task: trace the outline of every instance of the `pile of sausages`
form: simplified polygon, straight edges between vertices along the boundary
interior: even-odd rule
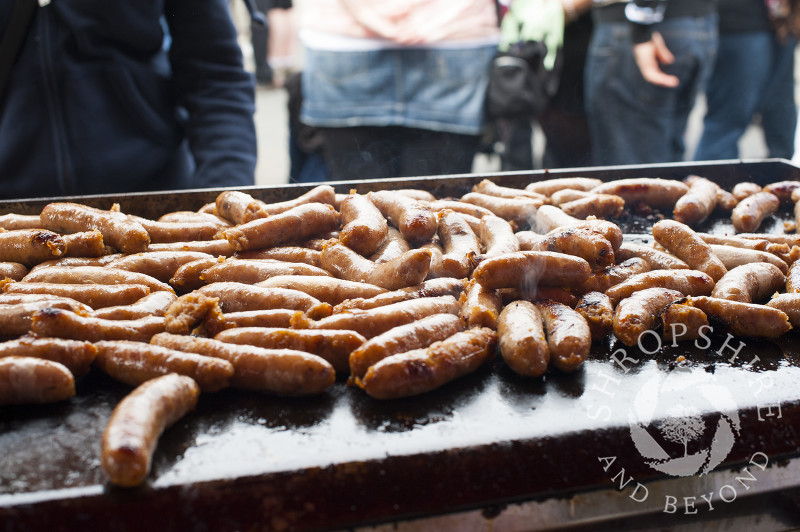
[[[461,198],[437,198],[425,191],[411,189],[342,194],[323,184],[292,200],[269,205],[241,191],[226,191],[198,211],[173,212],[154,220],[73,203],[50,203],[37,215],[0,215],[0,358],[0,404],[39,403],[66,400],[75,394],[75,379],[95,368],[134,388],[113,412],[103,437],[102,464],[112,483],[132,487],[145,481],[160,433],[196,406],[199,395],[230,387],[279,395],[317,395],[335,383],[337,376],[380,400],[424,393],[478,369],[498,353],[512,370],[525,377],[539,377],[550,371],[575,371],[588,356],[592,343],[611,334],[631,347],[647,332],[677,341],[697,339],[709,323],[720,324],[735,335],[776,338],[800,323],[800,234],[755,234],[765,219],[784,205],[799,204],[800,182],[782,182],[764,187],[745,182],[728,192],[703,177],[691,176],[682,182],[655,178],[624,179],[606,183],[590,177],[556,178],[513,189],[483,180]],[[627,209],[666,214],[652,227],[653,246],[630,240],[613,221]],[[719,211],[730,217],[737,234],[721,236],[697,232],[693,227]]]

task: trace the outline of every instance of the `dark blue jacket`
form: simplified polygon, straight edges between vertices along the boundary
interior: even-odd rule
[[[0,197],[5,198],[253,185],[256,160],[256,139],[254,123],[254,79],[244,68],[227,0],[56,0],[38,9],[0,103]],[[0,32],[6,27],[11,0],[0,0]]]

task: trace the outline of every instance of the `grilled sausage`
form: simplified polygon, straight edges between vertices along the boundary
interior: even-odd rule
[[[472,191],[475,192],[509,199],[520,198],[527,198],[536,200],[544,203],[548,199],[545,194],[524,189],[520,189],[502,186],[496,184],[488,179],[484,179],[472,187]]]
[[[159,243],[149,245],[145,251],[150,252],[177,251],[206,253],[213,256],[233,256],[236,250],[232,244],[226,240],[218,239],[217,240],[185,242]]]
[[[679,181],[657,178],[630,178],[626,179],[619,179],[598,185],[590,191],[599,194],[610,194],[622,197],[627,205],[632,206],[638,204],[643,204],[656,209],[672,209],[676,203],[689,189],[688,185]]]
[[[738,266],[728,271],[716,284],[711,294],[712,297],[749,303],[762,301],[781,289],[785,283],[785,276],[778,267],[768,263],[752,263]]]
[[[776,212],[779,208],[780,202],[777,196],[768,192],[759,192],[741,200],[733,210],[731,215],[731,219],[735,230],[739,233],[751,233],[757,230],[761,225],[766,217]]]
[[[616,256],[617,260],[622,261],[629,260],[633,258],[641,258],[647,262],[651,270],[666,269],[664,270],[689,269],[688,264],[676,257],[668,253],[656,249],[650,246],[624,242],[616,252]]]
[[[593,272],[587,280],[580,288],[580,292],[599,292],[604,293],[611,287],[620,283],[637,274],[650,271],[650,267],[646,260],[636,257],[634,257],[623,261],[604,270]]]
[[[59,309],[50,307],[35,312],[31,318],[31,332],[43,337],[52,337],[96,342],[102,340],[128,340],[146,342],[154,335],[165,330],[165,317],[150,316],[133,320],[112,320],[80,315],[69,310]]]
[[[211,221],[181,222],[172,222],[156,221],[144,218],[138,216],[128,215],[128,218],[142,225],[149,234],[151,243],[166,243],[175,242],[212,240],[221,227],[219,223]]]
[[[431,240],[437,229],[437,223],[433,212],[427,203],[392,191],[368,192],[367,197],[383,215],[387,219],[399,230],[405,240],[411,243],[423,243]]]
[[[533,303],[526,301],[515,301],[504,307],[497,320],[497,331],[500,354],[505,362],[514,372],[527,377],[539,377],[547,371],[550,359],[550,355],[541,314],[537,307]]]
[[[457,298],[464,291],[466,282],[464,279],[442,278],[427,280],[418,285],[384,293],[368,298],[356,298],[345,301],[334,307],[334,314],[356,309],[366,310],[404,301],[427,297],[452,296]]]
[[[619,302],[615,309],[612,326],[614,335],[627,346],[633,346],[637,344],[642,334],[654,328],[659,317],[665,307],[671,303],[684,297],[681,292],[667,288],[647,288],[636,292]]]
[[[698,270],[653,270],[633,275],[624,281],[611,287],[605,292],[613,302],[617,303],[641,290],[651,288],[666,288],[677,291],[685,295],[711,295],[715,283],[710,276]]]
[[[503,305],[502,299],[497,289],[487,288],[472,279],[467,285],[466,289],[460,298],[461,308],[460,314],[469,327],[484,327],[497,328],[497,319],[502,309]]]
[[[211,283],[199,289],[195,293],[208,297],[219,299],[219,305],[224,313],[254,310],[283,309],[299,310],[305,312],[313,319],[329,315],[332,307],[298,290],[275,288],[267,288],[233,282]]]
[[[322,276],[331,277],[330,273],[321,268],[303,263],[292,263],[280,261],[268,260],[229,259],[217,263],[201,272],[200,277],[205,283],[232,282],[247,284],[256,284],[276,276]]]
[[[731,334],[738,336],[776,338],[791,330],[791,326],[788,316],[781,310],[765,305],[746,303],[704,296],[691,296],[687,298],[686,303],[702,310],[710,318],[714,318],[724,323],[728,328]]]
[[[358,194],[350,194],[343,201],[340,208],[340,214],[342,227],[339,238],[343,244],[363,256],[368,257],[377,251],[388,234],[388,223],[383,215],[366,196]]]
[[[62,236],[52,231],[41,229],[28,229],[26,230],[16,230],[0,232],[0,261],[21,263],[29,267],[33,265],[63,256],[67,248]]]
[[[106,266],[49,267],[30,272],[22,281],[26,283],[76,284],[118,285],[125,284],[146,286],[152,291],[165,291],[174,293],[174,289],[169,285],[143,273],[133,272],[116,268],[112,265]]]
[[[213,255],[207,253],[192,251],[150,251],[131,255],[127,255],[116,259],[109,264],[111,268],[144,274],[154,278],[164,283],[168,282],[173,278],[180,267],[188,263],[203,259],[214,259]]]
[[[602,339],[612,330],[614,307],[609,297],[603,293],[598,291],[592,291],[585,294],[581,297],[575,306],[575,311],[584,317],[589,327],[592,340],[595,341]]]
[[[215,204],[217,214],[232,224],[241,224],[249,222],[253,220],[263,218],[267,216],[264,210],[265,203],[244,192],[238,191],[223,191],[217,196]]]
[[[29,271],[27,267],[21,263],[11,262],[0,262],[0,279],[10,279],[14,281],[20,281]]]
[[[785,313],[788,317],[793,328],[794,327],[800,327],[800,293],[793,292],[791,293],[784,293],[776,295],[765,304],[768,306],[777,309]]]
[[[168,308],[177,298],[175,294],[165,291],[158,291],[150,294],[132,304],[112,307],[106,307],[92,312],[92,316],[98,318],[116,320],[133,320],[147,317],[148,316],[164,316]]]
[[[0,405],[23,404],[39,404],[63,401],[75,395],[75,386],[73,374],[64,366],[54,361],[30,357],[9,356],[0,359]]]
[[[27,335],[16,339],[0,343],[0,358],[13,356],[22,357],[29,357],[48,360],[59,363],[65,367],[76,377],[87,374],[98,350],[91,342],[57,338],[42,338],[31,335]]]
[[[351,281],[330,277],[294,275],[285,275],[272,277],[257,284],[257,286],[264,287],[290,288],[301,291],[323,302],[333,305],[337,305],[347,300],[357,298],[367,298],[386,293],[386,289],[367,283]]]
[[[146,285],[136,284],[102,285],[98,284],[65,284],[22,282],[8,282],[0,281],[0,291],[9,294],[46,294],[70,298],[85,304],[94,309],[98,309],[106,307],[130,304],[141,299],[150,293],[150,289]]]
[[[716,207],[717,203],[717,192],[719,187],[716,183],[704,178],[698,177],[691,182],[688,192],[679,198],[675,204],[673,211],[673,216],[675,220],[688,225],[696,224],[701,222],[708,218]]]
[[[520,244],[509,222],[499,217],[493,215],[484,217],[480,221],[478,236],[484,249],[485,249],[481,255],[482,258],[492,257],[506,253],[512,253],[520,250]]]
[[[678,341],[693,340],[700,338],[704,331],[710,330],[710,326],[706,314],[698,308],[676,301],[667,305],[661,316],[663,326],[662,335],[665,340],[674,343]]]
[[[550,354],[550,361],[557,369],[567,372],[576,371],[588,357],[591,347],[591,333],[588,324],[582,315],[571,308],[559,303],[548,300],[541,300],[534,303],[541,314]]]
[[[4,229],[9,231],[13,230],[30,229],[39,229],[43,227],[39,215],[27,215],[12,213],[0,215],[0,229]]]
[[[97,230],[61,235],[65,245],[64,256],[71,257],[101,257],[107,254],[107,250],[101,232]]]
[[[594,215],[599,218],[613,218],[621,215],[625,206],[625,200],[620,196],[608,194],[592,194],[592,195],[560,204],[559,207],[567,214],[582,220]]]
[[[375,263],[383,263],[388,262],[411,250],[411,246],[397,229],[390,226],[387,231],[387,235],[383,242],[376,252],[368,258]]]
[[[177,292],[188,292],[198,289],[206,284],[202,277],[202,272],[220,262],[222,258],[206,258],[189,262],[179,267],[170,279],[169,283]]]
[[[426,277],[430,268],[431,251],[423,249],[413,249],[398,257],[388,262],[377,264],[363,257],[347,247],[336,241],[330,241],[321,252],[321,261],[324,268],[338,278],[352,281],[369,283],[390,290],[416,285],[422,282]]]
[[[459,278],[468,277],[472,270],[475,262],[475,258],[480,254],[480,243],[476,235],[461,215],[449,210],[444,210],[437,213],[438,227],[437,233],[442,243],[444,252],[442,258],[442,269],[441,276]]]
[[[566,189],[586,191],[592,190],[603,183],[600,179],[584,177],[568,177],[566,178],[554,178],[530,183],[525,188],[526,190],[539,193],[548,196],[552,196],[555,192]]]
[[[470,192],[461,197],[460,201],[476,205],[490,210],[493,214],[502,218],[508,221],[516,223],[520,227],[524,227],[533,225],[536,217],[537,209],[545,203],[540,199],[535,199],[519,197],[515,199],[503,198],[475,192]]]
[[[652,233],[658,243],[665,247],[669,252],[685,262],[692,268],[706,273],[716,281],[720,279],[727,271],[723,263],[713,253],[709,244],[705,243],[688,225],[672,220],[663,220],[658,222],[653,226]]]
[[[104,242],[124,253],[130,254],[144,251],[150,243],[150,237],[144,227],[137,222],[131,220],[123,213],[113,210],[106,211],[74,203],[60,202],[47,204],[42,210],[40,216],[43,226],[47,229],[62,233],[72,233],[95,230],[102,232]]]
[[[297,263],[298,262],[308,264],[312,266],[321,267],[320,256],[320,251],[296,246],[281,246],[268,249],[256,250],[235,253],[236,259],[251,259],[255,260],[268,259]]]
[[[546,234],[542,240],[532,248],[532,251],[545,251],[556,252],[580,257],[587,261],[592,270],[596,271],[607,267],[613,264],[615,260],[614,251],[610,242],[600,233],[585,228],[563,227]]]
[[[519,251],[490,258],[483,261],[477,266],[473,272],[472,278],[488,288],[520,288],[529,289],[538,285],[559,286],[575,286],[584,283],[589,277],[591,270],[588,262],[582,258],[561,253],[542,251]]]
[[[31,330],[32,320],[33,315],[38,311],[51,308],[55,308],[77,312],[79,312],[83,315],[87,314],[80,303],[76,302],[71,302],[65,299],[51,301],[45,300],[6,305],[0,305],[0,323],[2,323],[0,330],[0,337],[11,337],[24,335]]]
[[[533,227],[537,233],[547,233],[560,227],[567,226],[573,226],[581,222],[582,220],[569,215],[559,208],[551,205],[542,205],[536,211]]]

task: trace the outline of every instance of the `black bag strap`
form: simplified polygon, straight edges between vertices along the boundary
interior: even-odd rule
[[[37,0],[15,0],[5,31],[0,42],[0,97],[2,95],[14,64],[27,34],[29,26],[38,5]]]

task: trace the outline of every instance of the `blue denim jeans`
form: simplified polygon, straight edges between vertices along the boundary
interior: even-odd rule
[[[738,142],[756,114],[761,112],[763,129],[770,156],[791,159],[794,149],[794,138],[797,116],[794,92],[794,40],[782,45],[775,38],[771,31],[721,34],[717,60],[706,92],[707,108],[702,136],[695,155],[696,160],[738,159]]]
[[[681,79],[677,88],[667,88],[654,85],[644,80],[635,62],[632,50],[631,25],[626,22],[596,23],[589,49],[585,74],[585,100],[591,135],[593,163],[599,165],[650,164],[683,160],[685,149],[684,134],[689,116],[699,92],[704,90],[714,64],[718,41],[717,18],[716,14],[703,17],[668,18],[658,25],[658,29],[675,58],[674,63],[661,66],[664,71]]]

